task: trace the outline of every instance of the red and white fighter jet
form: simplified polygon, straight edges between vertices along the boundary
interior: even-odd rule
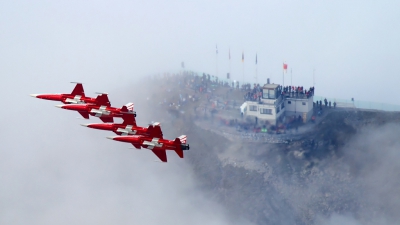
[[[141,127],[137,126],[135,116],[134,114],[124,114],[122,115],[123,123],[100,123],[82,124],[80,125],[87,127],[95,129],[112,131],[118,135],[126,136],[127,135],[148,135],[147,130],[148,132],[148,128],[144,127]],[[156,122],[149,126],[159,126],[160,124],[161,123]]]
[[[110,123],[114,122],[113,117],[121,117],[125,114],[133,114],[136,118],[136,113],[133,109],[134,105],[133,103],[129,103],[125,105],[120,108],[110,107],[105,104],[108,99],[107,95],[102,94],[97,97],[96,104],[75,104],[57,105],[55,106],[60,108],[69,110],[78,111],[85,119],[89,119],[89,115],[95,116],[100,118],[104,123]]]
[[[76,83],[76,85],[71,94],[61,94],[57,93],[53,94],[29,94],[33,97],[47,100],[60,101],[64,103],[65,104],[83,104],[87,103],[96,104],[96,98],[86,97],[84,91],[82,83],[72,82],[70,83]],[[104,103],[105,105],[110,106],[111,104],[107,98],[108,102]]]
[[[189,144],[186,143],[187,139],[187,135],[182,135],[174,140],[170,140],[164,139],[161,130],[160,126],[154,126],[150,125],[148,129],[148,135],[142,135],[122,136],[106,137],[109,139],[117,141],[131,143],[134,147],[138,149],[145,148],[150,150],[163,162],[167,162],[166,150],[173,150],[177,153],[180,158],[184,158],[183,150],[190,150]]]

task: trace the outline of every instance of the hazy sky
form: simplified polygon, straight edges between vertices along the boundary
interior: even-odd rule
[[[246,81],[254,82],[256,72],[255,57],[258,53],[258,80],[265,83],[267,76],[275,83],[282,83],[282,63],[285,59],[289,66],[284,84],[290,84],[290,69],[293,71],[293,85],[309,86],[313,84],[313,72],[315,68],[315,83],[317,95],[335,98],[356,99],[400,104],[400,97],[394,94],[400,81],[396,65],[400,58],[400,18],[398,1],[336,1],[332,2],[310,1],[158,1],[53,1],[2,1],[0,5],[0,63],[3,77],[17,77],[21,79],[39,79],[34,83],[57,81],[55,90],[71,80],[99,82],[95,79],[105,80],[109,76],[113,85],[129,80],[132,76],[141,76],[164,71],[178,71],[183,60],[187,69],[216,75],[216,64],[218,60],[218,74],[224,77],[229,70],[228,52],[230,47],[231,55],[230,69],[233,79],[243,80],[243,66]],[[241,63],[242,50],[246,61]],[[216,58],[216,44],[220,52]]]
[[[87,93],[91,96],[95,91],[112,92],[111,102],[118,106],[130,101],[136,101],[138,96],[127,96],[124,92],[137,89],[140,83],[132,82],[135,78],[145,79],[148,75],[165,71],[174,72],[180,70],[182,60],[188,70],[216,74],[218,61],[218,75],[223,76],[230,71],[234,79],[242,80],[244,71],[246,81],[253,82],[256,71],[255,56],[258,55],[258,80],[264,83],[268,77],[275,83],[281,83],[283,59],[290,66],[284,84],[290,84],[290,70],[293,69],[293,85],[313,86],[313,72],[315,68],[315,83],[317,95],[330,97],[376,101],[400,104],[400,97],[396,95],[400,81],[397,65],[400,59],[400,18],[398,1],[336,1],[332,2],[310,1],[148,1],[0,1],[0,93],[2,97],[0,171],[0,222],[12,224],[60,224],[62,219],[67,224],[79,222],[84,223],[109,224],[119,218],[124,223],[132,217],[148,224],[160,224],[154,213],[154,205],[171,224],[176,224],[176,211],[188,216],[178,220],[187,225],[194,219],[200,223],[216,222],[229,224],[223,211],[219,206],[202,199],[202,193],[196,192],[196,183],[185,170],[188,166],[182,163],[168,170],[158,165],[144,163],[135,158],[118,143],[112,143],[104,138],[108,134],[81,128],[71,112],[64,112],[54,107],[55,103],[29,98],[28,93],[70,92],[72,88],[70,81],[84,82]],[[151,161],[154,156],[142,152],[137,152]],[[177,209],[171,209],[169,202],[177,202]],[[184,211],[197,202],[196,210]],[[180,183],[181,176],[186,176],[187,183]],[[245,59],[244,64],[240,60],[243,51]],[[230,48],[231,62],[227,59]],[[121,150],[109,151],[116,146]],[[204,221],[196,218],[208,216]],[[160,187],[166,187],[168,195]],[[216,44],[219,52],[216,56]]]

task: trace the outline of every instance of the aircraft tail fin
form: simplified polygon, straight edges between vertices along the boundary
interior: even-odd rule
[[[76,83],[76,85],[72,92],[71,91],[71,95],[79,95],[83,97],[85,97],[85,95],[82,83],[72,82],[70,83]]]
[[[190,149],[189,144],[186,143],[187,137],[186,135],[181,135],[180,137],[176,138],[174,142],[176,146],[175,152],[179,155],[180,158],[183,158],[183,150],[188,150]]]
[[[149,125],[147,132],[148,135],[153,138],[161,138],[161,139],[163,138],[163,134],[161,130],[161,128],[158,124],[157,126]]]
[[[124,112],[129,113],[133,113],[134,111],[134,103],[127,103],[126,105],[122,106],[121,111]]]
[[[186,144],[187,138],[187,136],[186,135],[182,135],[178,137],[181,143]]]
[[[123,114],[122,118],[123,120],[123,125],[132,125],[133,127],[137,127],[137,126],[134,114]]]
[[[108,95],[106,94],[101,94],[97,96],[96,99],[96,105],[107,106],[111,106],[110,102],[108,98]]]

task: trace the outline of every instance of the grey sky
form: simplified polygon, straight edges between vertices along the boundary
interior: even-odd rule
[[[216,73],[216,61],[215,46],[218,45],[218,74],[224,77],[229,70],[228,52],[231,48],[231,72],[234,79],[243,80],[242,50],[246,56],[244,64],[246,80],[254,82],[255,70],[255,54],[258,53],[258,77],[263,83],[268,76],[276,83],[282,83],[282,63],[285,59],[290,68],[286,75],[285,84],[290,84],[290,69],[293,69],[293,84],[307,87],[313,84],[313,68],[316,72],[316,85],[317,95],[340,98],[354,97],[363,100],[400,103],[400,98],[392,95],[399,81],[396,64],[399,60],[400,16],[397,11],[400,7],[398,1],[340,1],[330,2],[308,1],[248,1],[170,1],[166,2],[154,1],[119,1],[115,2],[97,1],[84,2],[78,1],[49,2],[45,1],[29,2],[10,1],[1,3],[0,16],[1,26],[0,45],[3,76],[13,75],[22,78],[37,78],[44,80],[70,81],[71,77],[86,81],[100,79],[105,75],[113,76],[113,84],[129,80],[131,76],[140,76],[163,71],[176,71],[180,69],[180,62],[184,61],[187,69],[214,74]]]
[[[400,104],[400,97],[396,94],[400,80],[397,65],[400,59],[400,18],[398,1],[336,1],[332,2],[310,1],[157,1],[0,1],[0,71],[1,75],[0,92],[3,99],[0,164],[0,196],[4,222],[10,222],[14,216],[21,219],[13,223],[54,224],[54,220],[72,215],[77,220],[67,219],[65,225],[78,221],[88,215],[98,215],[111,210],[112,214],[98,219],[106,224],[118,218],[125,222],[132,213],[144,206],[145,218],[136,218],[149,224],[159,224],[151,209],[156,203],[169,221],[176,222],[168,203],[184,198],[192,198],[191,194],[165,196],[159,187],[167,185],[170,194],[178,187],[173,183],[186,173],[174,167],[171,172],[158,165],[142,163],[118,143],[112,143],[104,138],[108,133],[82,129],[72,112],[65,112],[52,106],[56,103],[29,98],[30,93],[69,92],[73,87],[66,82],[75,81],[84,82],[86,91],[90,96],[96,91],[111,92],[111,102],[118,106],[130,101],[136,102],[138,96],[126,96],[127,84],[133,84],[128,88],[135,89],[141,84],[132,82],[136,78],[144,78],[148,75],[165,71],[180,71],[180,62],[185,61],[186,69],[215,74],[217,60],[219,76],[225,76],[231,66],[232,78],[243,81],[242,50],[245,56],[244,67],[246,80],[254,82],[256,52],[258,56],[258,81],[265,82],[268,77],[275,83],[281,83],[283,59],[290,66],[284,84],[290,84],[290,69],[293,69],[293,84],[308,87],[313,85],[313,68],[316,72],[316,94],[322,96],[373,101]],[[211,221],[226,221],[222,208],[194,196],[199,202],[199,212],[187,211],[182,222],[205,215],[210,215],[210,210],[221,213]],[[179,191],[194,190],[197,182],[190,180],[190,172],[188,180]],[[113,182],[125,182],[127,177],[115,178],[115,174],[127,172],[129,178],[126,184],[114,187]],[[193,200],[178,202],[178,209],[185,210]],[[151,161],[155,158],[147,152],[136,152]],[[124,208],[125,195],[131,202]],[[228,59],[229,48],[231,53],[231,64]],[[123,150],[111,152],[117,146]],[[108,162],[116,154],[115,162]],[[91,220],[86,222],[95,224],[99,221]],[[100,150],[93,154],[92,148]],[[219,52],[216,59],[216,44]],[[109,170],[103,168],[109,163]],[[41,212],[35,214],[34,208]]]

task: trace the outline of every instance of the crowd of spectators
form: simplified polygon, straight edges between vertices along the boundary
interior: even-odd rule
[[[235,107],[237,101],[226,98],[233,90],[243,92],[243,101],[259,101],[260,103],[263,93],[263,86],[255,83],[253,84],[247,83],[240,85],[239,81],[221,81],[218,77],[203,73],[202,76],[191,72],[184,72],[180,74],[164,74],[165,84],[174,83],[179,85],[179,90],[174,90],[179,92],[179,95],[177,99],[176,96],[167,102],[165,98],[163,103],[171,109],[175,109],[179,111],[181,106],[193,101],[204,99],[198,104],[193,105],[196,117],[203,114],[198,112],[203,112],[206,118],[208,114],[213,120],[217,119],[223,124],[231,126],[238,126],[245,130],[251,129],[257,132],[265,132],[285,130],[290,124],[295,122],[300,124],[300,119],[286,121],[285,125],[281,125],[279,128],[265,124],[254,125],[253,122],[246,123],[244,119],[240,124],[237,120],[223,119],[220,115],[215,117],[214,115],[217,111],[231,108],[227,102],[232,101],[232,107]],[[306,89],[301,86],[278,86],[277,92],[285,97],[294,98],[308,98],[314,95],[315,88],[313,87]],[[318,101],[314,103],[314,107],[318,108],[322,107],[322,101]],[[220,87],[228,88],[226,95],[221,94]],[[331,107],[331,103],[325,99],[324,103],[326,107]],[[333,107],[335,107],[337,103],[333,103]],[[169,87],[173,87],[173,85],[166,85]]]
[[[314,87],[310,87],[308,90],[303,88],[303,86],[284,86],[283,89],[282,94],[287,97],[293,97],[308,98],[314,95]]]
[[[262,96],[262,86],[261,88],[260,84],[253,84],[253,88],[251,90],[251,86],[250,84],[246,84],[243,90],[247,92],[244,95],[244,100],[247,101],[260,101]]]

